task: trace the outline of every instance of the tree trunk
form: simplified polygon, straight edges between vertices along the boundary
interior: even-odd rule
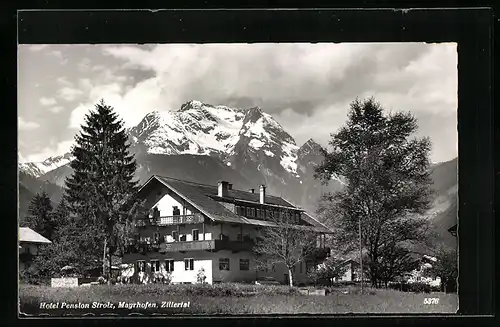
[[[291,286],[292,288],[293,284],[293,280],[292,269],[290,268],[288,268],[289,274],[289,286]]]
[[[104,241],[103,254],[103,260],[102,273],[103,277],[106,276],[106,254],[107,244],[107,240],[105,237]]]
[[[111,285],[112,269],[112,259],[111,252],[109,249],[108,254],[109,262],[108,279],[108,285]]]
[[[111,242],[113,239],[113,227],[109,221],[108,222],[108,235],[110,239],[110,240],[108,243],[108,261],[109,265],[108,270],[108,278],[107,284],[110,285],[111,285],[112,270],[112,259],[111,246]]]

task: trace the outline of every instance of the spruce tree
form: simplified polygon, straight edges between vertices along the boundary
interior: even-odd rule
[[[53,209],[51,201],[49,197],[45,191],[42,191],[42,193],[37,193],[32,199],[28,211],[29,215],[26,217],[25,224],[32,229],[50,240],[52,237],[56,226],[52,216],[52,211]]]
[[[60,237],[60,232],[61,228],[69,223],[70,215],[69,207],[66,198],[63,196],[60,202],[52,214],[52,219],[55,225],[53,238],[55,238],[51,241],[54,241]]]
[[[107,105],[101,100],[90,113],[85,116],[85,120],[80,132],[75,138],[76,145],[72,148],[72,154],[75,159],[70,163],[73,173],[66,180],[66,192],[65,196],[71,212],[82,221],[78,222],[79,225],[91,226],[96,235],[102,235],[100,247],[92,249],[97,253],[103,253],[103,249],[109,248],[111,240],[118,239],[113,235],[117,224],[123,223],[131,218],[136,207],[133,197],[138,188],[134,176],[136,168],[136,162],[134,156],[129,153],[129,147],[123,121],[119,119],[113,108]],[[108,260],[112,255],[107,250]],[[90,242],[89,246],[93,246],[94,242]]]

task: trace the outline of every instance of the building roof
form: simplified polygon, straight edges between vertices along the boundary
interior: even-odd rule
[[[141,187],[140,191],[146,188],[146,186],[157,181],[166,186],[209,218],[215,221],[231,223],[235,223],[262,226],[273,226],[273,222],[254,219],[250,219],[236,214],[217,201],[217,199],[223,200],[227,202],[235,202],[240,200],[260,204],[260,194],[243,191],[234,189],[228,190],[228,196],[222,199],[218,197],[218,186],[202,184],[154,175]],[[329,229],[318,221],[304,212],[301,217],[312,226],[306,226],[294,225],[294,227],[301,229],[325,233],[332,233]],[[290,208],[297,210],[302,210],[282,198],[266,194],[265,201],[267,205],[271,205]]]
[[[44,244],[48,244],[52,243],[52,242],[38,233],[27,227],[20,227],[19,230],[19,240],[20,242],[39,243]]]

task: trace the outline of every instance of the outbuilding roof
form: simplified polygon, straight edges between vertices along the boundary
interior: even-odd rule
[[[19,241],[22,242],[37,243],[44,244],[48,244],[52,243],[52,242],[43,236],[28,227],[20,227],[19,230]]]

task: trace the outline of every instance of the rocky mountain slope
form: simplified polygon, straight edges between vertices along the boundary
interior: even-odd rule
[[[50,157],[45,160],[41,162],[28,162],[19,164],[19,170],[27,174],[37,177],[39,177],[61,166],[68,164],[71,160],[72,157],[70,153],[65,154],[60,156]]]
[[[444,244],[450,247],[457,247],[457,239],[448,232],[448,228],[457,223],[458,211],[458,158],[435,165],[431,168],[432,170],[431,177],[433,181],[433,185],[436,195],[431,212],[431,220],[436,238],[436,243]]]

